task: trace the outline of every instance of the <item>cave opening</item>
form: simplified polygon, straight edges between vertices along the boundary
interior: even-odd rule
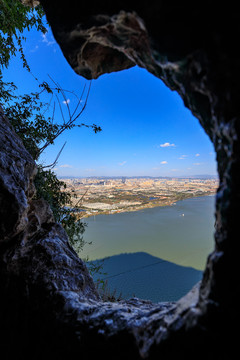
[[[70,355],[81,355],[86,358],[94,358],[101,353],[108,359],[126,357],[126,348],[132,359],[175,358],[182,355],[189,359],[196,357],[201,358],[219,358],[226,359],[234,355],[238,345],[236,331],[225,331],[234,328],[239,315],[234,305],[238,296],[238,253],[235,240],[239,225],[239,111],[237,90],[239,67],[239,55],[235,52],[239,31],[238,12],[231,6],[222,7],[212,2],[210,8],[207,2],[201,2],[201,12],[191,7],[191,16],[185,16],[183,21],[178,17],[179,3],[157,2],[157,7],[148,6],[147,20],[152,41],[150,45],[136,40],[136,32],[125,25],[139,24],[139,19],[134,12],[130,14],[123,11],[113,16],[111,7],[104,17],[95,15],[99,9],[96,3],[93,16],[91,6],[86,5],[80,14],[73,9],[78,2],[72,1],[67,13],[62,1],[57,8],[56,1],[42,1],[60,46],[74,69],[88,77],[96,77],[106,71],[110,72],[129,56],[122,68],[128,67],[134,63],[142,64],[166,83],[171,88],[175,88],[184,100],[185,104],[198,118],[213,142],[217,155],[220,186],[216,198],[216,217],[215,248],[208,258],[201,287],[194,301],[190,300],[167,309],[164,304],[155,307],[144,303],[122,302],[117,306],[101,302],[82,263],[69,248],[63,230],[56,224],[47,222],[45,217],[35,209],[39,222],[37,237],[25,232],[28,216],[26,206],[32,199],[32,178],[35,172],[34,165],[19,141],[15,137],[1,112],[1,130],[4,135],[3,143],[9,147],[1,147],[2,158],[9,161],[2,162],[4,178],[9,181],[1,181],[4,195],[11,192],[14,208],[19,210],[14,219],[10,218],[14,232],[6,235],[12,238],[1,262],[1,290],[7,296],[1,297],[1,322],[4,327],[4,336],[1,340],[3,352],[7,354],[12,351],[13,343],[19,354],[26,354],[26,358],[32,358],[31,348],[35,345],[39,360],[47,353],[62,359]],[[104,26],[108,20],[114,25],[127,18],[137,21],[124,23],[124,35],[134,36],[129,47],[128,36],[116,43],[116,37],[111,37],[109,42],[103,44],[97,39],[91,44],[92,38],[84,33],[96,20],[96,26]],[[76,26],[76,31],[71,26],[71,15],[76,21],[76,13],[79,21],[87,21],[83,27]],[[24,162],[17,170],[6,165],[22,158]],[[75,36],[72,43],[69,34],[72,30],[84,41],[77,42]],[[116,61],[104,62],[104,50],[108,57],[116,56]],[[181,11],[188,15],[188,3],[181,5]],[[94,53],[94,49],[101,50],[99,59]],[[227,17],[231,26],[225,27]],[[157,10],[164,4],[161,14]],[[116,4],[115,13],[121,10]],[[112,39],[115,47],[111,53]],[[147,45],[142,52],[141,44]],[[21,308],[21,317],[19,322],[19,308]],[[21,152],[21,158],[15,156]],[[105,2],[107,9],[110,2]],[[85,44],[90,37],[90,44]],[[110,30],[117,29],[111,25]],[[81,52],[82,45],[86,51]]]
[[[109,269],[101,271],[106,275],[93,274],[96,281],[106,279],[113,293],[118,286],[118,278],[122,277],[120,284],[127,284],[122,274],[131,274],[132,278],[127,293],[123,289],[117,292],[126,293],[128,297],[133,295],[157,301],[178,300],[174,293],[175,285],[168,287],[174,292],[166,291],[170,295],[157,297],[164,292],[159,288],[153,297],[149,296],[149,291],[142,286],[151,276],[150,270],[160,267],[158,273],[166,273],[160,269],[168,265],[166,262],[195,270],[195,279],[200,279],[207,255],[212,250],[214,201],[201,211],[195,211],[195,215],[190,218],[181,204],[182,199],[197,195],[208,194],[203,187],[203,182],[208,180],[217,183],[216,174],[215,153],[205,133],[191,113],[184,105],[178,94],[169,90],[163,82],[145,70],[137,66],[130,69],[102,76],[96,80],[92,80],[92,85],[87,106],[83,115],[85,123],[91,123],[93,119],[104,131],[95,137],[83,128],[81,132],[73,131],[56,141],[56,145],[44,153],[43,164],[52,164],[64,140],[67,144],[54,170],[60,179],[74,178],[76,191],[78,201],[88,188],[88,192],[83,199],[83,213],[94,216],[85,220],[88,224],[83,237],[87,244],[78,256],[96,261],[107,257],[105,264],[114,256],[120,256]],[[28,38],[27,46],[31,68],[35,67],[39,54],[39,47],[45,46],[41,49],[47,67],[39,73],[42,77],[48,71],[53,71],[52,75],[64,88],[79,89],[83,81],[70,70],[49,29],[47,34],[43,37],[34,32]],[[144,275],[146,279],[138,282],[137,291],[131,288],[131,284],[137,284],[133,277],[135,271],[139,272],[142,267],[150,272]],[[115,223],[99,223],[97,214],[105,214],[110,218],[120,219]],[[10,67],[16,81],[21,80],[21,69],[19,73],[19,79],[15,77],[15,69],[20,67],[15,61]],[[69,92],[63,106],[74,103],[74,99]],[[166,279],[161,281],[156,277],[150,288],[157,289],[156,283],[167,283]],[[162,222],[154,222],[156,209],[159,209]],[[162,205],[172,206],[169,215],[164,214]],[[57,67],[53,70],[53,64],[57,61],[62,70],[62,74],[58,74]],[[189,207],[201,208],[202,203],[195,205],[189,200]],[[182,295],[191,289],[183,283]],[[189,244],[195,236],[195,247]],[[89,180],[83,184],[82,178],[91,179],[88,187]],[[161,252],[157,245],[158,241],[162,242]],[[149,216],[147,221],[145,214],[148,208]],[[142,216],[141,220],[137,219],[136,215]],[[184,276],[179,274],[181,282]],[[129,259],[135,254],[137,258]],[[206,227],[212,230],[203,231]],[[200,229],[195,230],[199,223]],[[122,220],[127,213],[127,219]],[[86,155],[79,158],[79,154]],[[136,213],[131,211],[139,209]]]
[[[81,258],[96,261],[104,267],[93,277],[97,281],[105,279],[112,292],[122,293],[126,298],[133,295],[157,301],[177,300],[179,296],[174,293],[174,289],[178,287],[182,296],[191,288],[191,274],[186,274],[187,284],[184,283],[183,268],[192,268],[194,281],[200,278],[205,265],[207,254],[212,251],[214,200],[204,209],[197,211],[204,205],[200,202],[195,206],[189,198],[189,207],[195,208],[195,212],[180,206],[182,199],[197,195],[208,194],[203,187],[208,179],[213,187],[217,182],[216,175],[215,152],[207,136],[192,114],[184,105],[178,94],[168,89],[164,83],[144,69],[136,66],[130,69],[102,76],[92,82],[87,105],[81,120],[88,124],[95,122],[102,127],[103,131],[95,136],[86,129],[73,130],[56,140],[55,144],[44,153],[41,161],[46,165],[54,163],[57,154],[63,143],[67,143],[54,169],[60,179],[68,182],[74,179],[71,188],[77,196],[73,203],[78,203],[84,193],[82,212],[88,216],[84,221],[88,224],[83,235],[86,244],[79,254]],[[48,32],[44,37],[33,31],[28,37],[27,45],[30,66],[35,70],[41,46],[46,67],[40,70],[40,77],[46,77],[48,71],[64,88],[78,92],[83,86],[83,79],[75,74],[68,66],[54,39],[49,27]],[[177,268],[169,272],[170,280],[159,280],[156,275],[150,287],[154,292],[154,296],[149,296],[149,291],[141,284],[146,283],[151,276],[151,270],[159,268],[159,273],[164,274],[163,267],[172,264],[181,266],[178,277],[172,275],[177,273]],[[12,71],[14,80],[21,84],[21,76],[26,77],[26,84],[36,85],[29,74],[22,75],[21,63],[14,61],[7,73],[8,79]],[[158,295],[164,293],[156,283],[172,283],[172,278],[184,286],[174,285],[168,286],[167,296]],[[131,288],[132,283],[135,287],[134,273],[139,272],[143,266],[145,280],[138,280],[137,290]],[[68,104],[70,109],[76,100],[68,91],[62,106],[65,111]],[[102,218],[96,214],[108,214],[105,219],[117,219],[116,224],[97,220]],[[123,285],[130,281],[123,278],[122,273],[131,275],[131,281],[126,292]],[[157,224],[156,209],[160,209],[159,218],[165,219]],[[171,209],[169,215],[163,214],[169,205]],[[57,66],[53,67],[56,62],[62,70],[60,74]],[[19,69],[18,78],[14,75],[17,67]],[[161,252],[157,244],[160,240],[162,244]],[[144,215],[148,209],[148,221]],[[108,261],[113,261],[113,265],[106,265]],[[190,218],[185,212],[192,213]],[[194,246],[189,239],[194,239]],[[107,257],[106,262],[100,260]],[[135,254],[136,258],[130,259]],[[137,215],[142,218],[138,220]]]
[[[133,296],[157,302],[162,301],[176,301],[188,292],[194,284],[201,280],[207,256],[213,249],[215,194],[218,184],[214,149],[208,137],[199,124],[197,120],[184,105],[178,94],[166,88],[165,84],[141,68],[136,67],[131,69],[109,75],[105,75],[93,81],[90,100],[86,113],[87,118],[93,116],[96,106],[100,107],[97,112],[103,131],[97,138],[91,138],[88,154],[85,159],[88,164],[88,179],[79,180],[77,186],[79,199],[88,187],[88,192],[82,207],[86,215],[83,219],[87,224],[84,236],[86,244],[78,256],[88,259],[89,269],[93,265],[100,266],[100,271],[92,275],[98,285],[100,292],[118,295],[126,299]]]

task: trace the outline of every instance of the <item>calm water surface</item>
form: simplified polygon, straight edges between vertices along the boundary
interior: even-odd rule
[[[92,241],[92,245],[85,245],[81,257],[88,256],[90,260],[98,259],[122,253],[145,252],[163,259],[185,266],[190,266],[202,270],[205,266],[207,255],[213,250],[214,216],[215,196],[203,196],[205,197],[192,198],[177,202],[175,205],[142,210],[140,211],[108,215],[99,215],[86,219],[88,225],[83,238],[88,242]]]

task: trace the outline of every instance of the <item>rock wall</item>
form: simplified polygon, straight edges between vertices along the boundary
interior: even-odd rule
[[[69,245],[65,232],[54,220],[46,202],[32,200],[34,192],[32,182],[36,170],[33,161],[16,136],[2,113],[0,121],[0,225],[1,232],[0,247],[0,287],[1,291],[0,308],[0,321],[3,332],[0,342],[3,358],[11,359],[16,352],[26,358],[43,359],[50,355],[53,359],[78,356],[86,360],[103,355],[105,359],[156,359],[169,359],[182,356],[186,359],[232,359],[237,348],[237,334],[235,326],[239,320],[239,311],[236,303],[239,295],[238,274],[238,252],[237,245],[239,229],[240,180],[239,169],[240,161],[238,85],[240,81],[238,42],[240,31],[240,13],[232,1],[221,4],[215,1],[203,1],[199,3],[184,1],[151,0],[147,2],[94,0],[90,2],[73,0],[67,2],[60,0],[41,0],[55,37],[67,60],[75,71],[86,78],[96,78],[103,73],[125,69],[137,64],[161,79],[170,88],[178,92],[185,104],[198,119],[213,143],[216,151],[220,183],[216,199],[216,217],[215,250],[209,256],[201,285],[179,302],[154,304],[136,299],[127,302],[105,303],[101,301],[85,266]]]

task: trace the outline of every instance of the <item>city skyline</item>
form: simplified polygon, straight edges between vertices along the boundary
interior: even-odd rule
[[[66,144],[59,158],[54,170],[58,176],[80,177],[101,176],[150,176],[155,177],[164,176],[175,177],[199,175],[216,175],[216,161],[213,146],[198,121],[184,105],[182,100],[178,94],[168,89],[164,83],[150,74],[146,70],[135,67],[125,71],[104,75],[97,79],[92,81],[86,108],[79,119],[79,123],[100,125],[103,130],[95,135],[89,128],[76,128],[66,132],[56,140],[55,145],[47,148],[40,160],[44,165],[53,164],[62,146]],[[4,81],[13,81],[19,86],[19,93],[30,92],[39,87],[32,74],[41,82],[49,79],[48,74],[65,89],[73,91],[80,95],[85,85],[86,89],[82,104],[84,103],[90,82],[78,75],[71,69],[55,41],[48,26],[48,33],[44,35],[39,33],[35,30],[25,33],[27,40],[24,46],[24,50],[31,69],[32,75],[23,69],[20,58],[13,59],[9,67],[4,73]],[[74,110],[76,106],[76,99],[70,92],[66,92],[66,98],[61,100],[62,111]],[[55,116],[60,117],[60,109]]]

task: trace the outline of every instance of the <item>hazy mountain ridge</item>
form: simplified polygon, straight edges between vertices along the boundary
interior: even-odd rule
[[[183,176],[179,175],[173,176],[148,176],[150,175],[128,176],[123,175],[115,176],[106,176],[108,175],[102,176],[82,176],[66,175],[58,176],[59,179],[85,179],[83,178],[92,179],[122,179],[123,177],[127,179],[135,179],[133,178],[140,179],[175,179],[173,178],[182,179],[218,179],[218,175],[210,174],[201,174],[197,175],[187,175]]]
[[[100,278],[107,280],[108,287],[112,291],[116,290],[117,295],[121,293],[123,298],[129,298],[135,296],[143,299],[147,299],[154,302],[165,301],[176,301],[187,293],[202,277],[202,271],[197,270],[190,267],[185,267],[159,258],[143,252],[139,252],[135,253],[128,253],[116,255],[107,258],[94,261],[95,262],[101,262],[103,266],[102,272],[107,274],[105,275],[95,275],[94,279]]]

